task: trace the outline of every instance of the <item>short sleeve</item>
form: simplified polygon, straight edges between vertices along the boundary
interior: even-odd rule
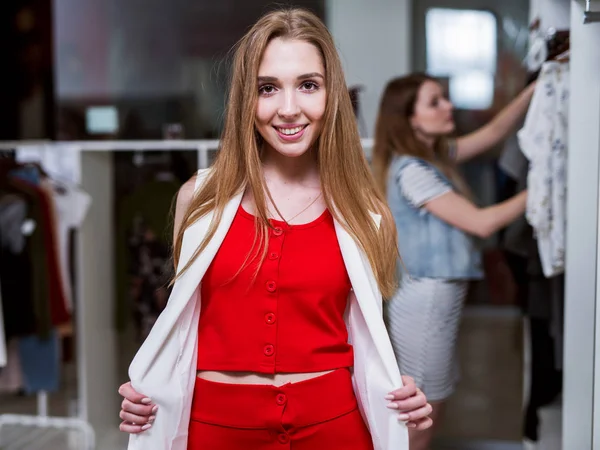
[[[426,203],[446,193],[452,191],[452,186],[444,180],[431,168],[415,162],[408,164],[400,170],[397,176],[397,182],[402,194],[409,202],[413,206],[417,208],[421,207]]]

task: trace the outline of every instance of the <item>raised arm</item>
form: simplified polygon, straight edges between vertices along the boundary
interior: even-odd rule
[[[422,208],[449,224],[468,233],[479,237],[486,238],[515,220],[525,211],[526,203],[526,192],[521,193],[510,199],[498,204],[489,207],[479,208],[464,196],[456,192],[448,182],[442,179],[432,167],[417,163],[411,163],[403,168],[396,177],[397,185],[403,195],[413,207]]]
[[[497,231],[511,223],[524,213],[526,205],[527,193],[524,191],[505,201],[495,205],[483,208],[479,208],[463,196],[452,190],[425,203],[424,208],[432,214],[451,225],[468,233],[482,238],[486,238],[492,235]]]
[[[534,92],[535,86],[534,82],[526,88],[494,117],[489,123],[478,129],[464,136],[457,139],[457,161],[464,161],[474,157],[492,148],[506,138],[515,128],[520,121],[525,115]]]

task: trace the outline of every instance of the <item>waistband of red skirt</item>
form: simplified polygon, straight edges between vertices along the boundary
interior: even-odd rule
[[[238,428],[259,429],[272,427],[282,423],[282,419],[296,427],[308,426],[328,421],[352,411],[358,407],[352,384],[350,369],[336,369],[327,374],[296,383],[288,383],[283,386],[234,384],[215,382],[197,378],[195,385],[191,416],[192,420],[218,425]]]

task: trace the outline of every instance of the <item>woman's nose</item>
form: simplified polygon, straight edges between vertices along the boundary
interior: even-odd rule
[[[296,98],[295,92],[286,92],[283,97],[283,102],[278,111],[278,115],[285,118],[297,116],[301,112]]]

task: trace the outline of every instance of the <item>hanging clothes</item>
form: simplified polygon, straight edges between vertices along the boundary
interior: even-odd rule
[[[529,161],[529,170],[527,178],[528,194],[526,217],[535,232],[544,275],[549,277],[563,273],[565,265],[566,195],[566,181],[568,141],[569,66],[565,63],[551,61],[543,64],[524,126],[518,133],[519,144],[523,153]]]
[[[13,339],[7,342],[7,364],[0,372],[0,394],[13,394],[19,392],[24,386],[23,377],[19,355],[18,341],[17,339]]]
[[[67,279],[68,229],[82,222],[89,203],[89,196],[82,192],[63,198],[69,205],[62,204],[57,195],[67,193],[66,187],[58,189],[54,182],[36,165],[3,161],[0,168],[0,287],[2,313],[0,317],[6,338],[10,343],[6,367],[2,371],[0,389],[10,391],[23,388],[27,394],[42,391],[51,392],[59,389],[60,373],[60,337],[57,328],[71,322],[72,298],[68,287],[72,283]],[[79,210],[64,217],[69,208]]]
[[[564,319],[564,274],[549,277],[544,276],[538,243],[534,236],[534,231],[526,219],[522,218],[517,220],[507,227],[503,235],[503,244],[512,274],[517,286],[517,297],[529,326],[526,345],[530,347],[531,361],[529,368],[529,377],[528,396],[524,413],[523,430],[524,436],[533,441],[537,441],[540,421],[538,412],[540,408],[550,403],[560,394],[562,387],[562,358],[564,335],[562,326]],[[505,193],[506,198],[527,189],[529,162],[522,152],[516,139],[508,139],[499,161],[499,166],[513,182],[511,191]]]
[[[168,284],[172,268],[169,245],[171,240],[171,235],[169,230],[171,206],[181,184],[175,181],[153,180],[142,184],[132,193],[119,201],[117,236],[117,284],[118,292],[117,315],[117,327],[123,330],[133,314],[138,341],[144,340],[165,306],[170,293]]]
[[[71,231],[79,229],[83,223],[91,204],[91,196],[77,186],[66,183],[60,183],[50,180],[54,187],[52,195],[55,206],[57,219],[57,243],[58,249],[59,267],[64,293],[67,311],[71,313],[73,309],[73,297],[70,265],[69,260],[69,251],[70,245],[69,236]]]
[[[48,307],[48,294],[44,255],[44,245],[42,233],[42,222],[38,198],[35,192],[27,186],[21,186],[18,180],[11,179],[4,182],[2,188],[3,193],[0,205],[0,284],[2,299],[2,306],[6,339],[36,333],[47,334],[51,327]]]

